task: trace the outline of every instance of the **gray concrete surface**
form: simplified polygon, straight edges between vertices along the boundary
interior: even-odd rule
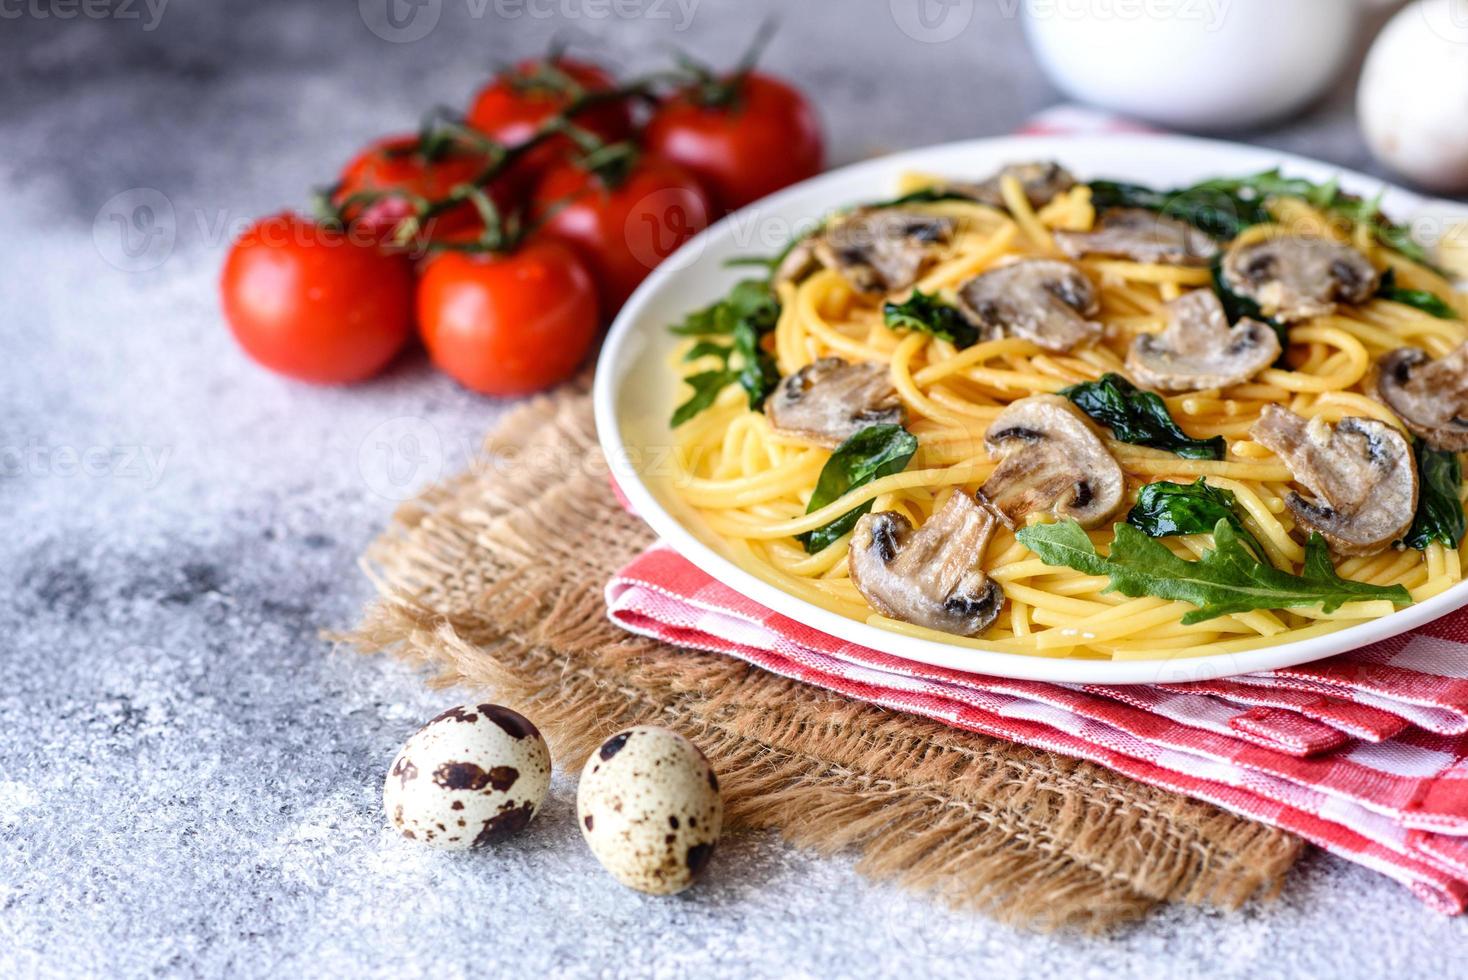
[[[380,778],[398,743],[452,699],[393,663],[330,651],[317,629],[351,622],[370,591],[353,563],[399,495],[460,463],[503,406],[464,393],[408,355],[383,379],[347,391],[303,388],[258,371],[235,350],[217,314],[215,278],[231,228],[268,209],[298,203],[367,137],[409,126],[429,103],[459,104],[496,63],[540,49],[554,34],[619,67],[647,67],[674,45],[727,62],[770,3],[655,0],[427,0],[419,15],[437,21],[416,41],[381,25],[382,3],[249,2],[83,7],[61,0],[0,5],[0,453],[0,976],[844,976],[885,975],[1446,976],[1461,968],[1468,923],[1439,918],[1386,878],[1318,854],[1305,860],[1278,902],[1230,914],[1174,908],[1108,938],[1033,936],[862,881],[846,859],[817,859],[760,836],[727,840],[706,883],[678,900],[653,900],[623,891],[601,872],[573,827],[574,784],[558,775],[545,813],[517,843],[473,856],[434,855],[386,831],[378,809]],[[1007,131],[1056,97],[1027,59],[1011,2],[949,5],[948,17],[966,18],[950,41],[918,40],[901,30],[903,0],[782,4],[783,28],[766,61],[819,98],[837,163],[897,147]],[[1287,126],[1240,136],[1370,169],[1343,95]]]

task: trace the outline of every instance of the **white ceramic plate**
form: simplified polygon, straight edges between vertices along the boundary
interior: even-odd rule
[[[619,485],[639,515],[680,554],[716,579],[769,608],[829,634],[906,659],[957,670],[1015,678],[1077,683],[1150,683],[1198,680],[1305,663],[1393,636],[1468,605],[1468,582],[1382,619],[1320,637],[1240,653],[1165,660],[1110,662],[994,653],[898,634],[841,616],[799,599],[727,559],[717,538],[673,492],[668,418],[677,398],[677,379],[667,362],[676,339],[666,329],[690,311],[713,302],[749,270],[725,268],[729,258],[775,254],[792,236],[835,208],[890,195],[903,171],[917,171],[962,177],[984,176],[1006,163],[1031,159],[1057,159],[1083,179],[1109,177],[1168,188],[1219,175],[1241,175],[1276,166],[1317,181],[1338,177],[1346,189],[1370,196],[1381,190],[1380,181],[1323,163],[1264,149],[1220,142],[1162,136],[1022,137],[966,141],[910,151],[842,168],[796,185],[721,220],[669,258],[635,291],[612,326],[597,366],[594,395],[599,440]],[[1399,221],[1428,220],[1444,206],[1398,189],[1387,189],[1383,208]]]

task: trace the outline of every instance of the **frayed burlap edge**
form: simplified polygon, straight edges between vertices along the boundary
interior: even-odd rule
[[[654,721],[685,733],[707,753],[721,778],[730,828],[772,828],[797,845],[825,852],[856,850],[861,871],[1021,925],[1099,929],[1137,918],[1160,902],[1179,901],[1233,908],[1253,896],[1274,894],[1303,846],[1290,835],[1112,773],[1104,768],[841,698],[716,655],[683,650],[621,632],[606,619],[602,588],[611,573],[651,541],[649,531],[615,504],[594,436],[588,397],[578,388],[534,401],[512,413],[488,439],[479,466],[402,507],[363,561],[380,594],[355,630],[340,637],[365,652],[387,651],[432,670],[438,682],[486,688],[533,719],[550,738],[558,765],[573,771],[607,734],[629,724]]]

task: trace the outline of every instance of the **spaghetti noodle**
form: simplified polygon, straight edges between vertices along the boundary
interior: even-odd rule
[[[677,491],[741,568],[818,606],[893,631],[986,650],[1054,657],[1145,659],[1233,652],[1314,637],[1392,613],[1394,605],[1382,600],[1348,602],[1330,614],[1313,607],[1254,609],[1183,626],[1190,603],[1107,591],[1107,578],[1043,562],[1003,526],[990,539],[980,566],[1008,597],[1003,611],[981,635],[963,638],[883,616],[869,604],[850,577],[848,532],[812,555],[796,539],[870,501],[875,511],[894,511],[919,528],[955,493],[975,494],[1000,464],[986,450],[984,437],[995,417],[1018,399],[1125,372],[1133,339],[1166,326],[1168,301],[1212,283],[1209,268],[1086,256],[1075,262],[1095,286],[1104,336],[1099,342],[1057,354],[1017,335],[981,340],[965,347],[930,333],[893,331],[884,320],[881,299],[859,291],[830,267],[778,288],[779,319],[763,343],[782,378],[827,357],[885,365],[918,449],[905,469],[870,481],[806,513],[830,449],[777,431],[734,384],[720,392],[708,408],[677,427]],[[1308,535],[1285,504],[1295,478],[1283,461],[1249,435],[1267,405],[1280,405],[1307,419],[1369,418],[1403,429],[1402,421],[1367,392],[1371,365],[1383,354],[1408,344],[1440,359],[1468,339],[1463,320],[1442,318],[1380,298],[1294,324],[1285,362],[1225,388],[1163,395],[1166,408],[1189,437],[1225,439],[1224,459],[1196,459],[1120,441],[1102,427],[1095,429],[1125,474],[1129,501],[1144,483],[1203,481],[1233,494],[1243,523],[1273,565],[1288,572],[1300,567]],[[1001,181],[1003,208],[950,199],[907,204],[912,211],[952,220],[956,233],[912,288],[951,298],[967,279],[1020,258],[1063,258],[1054,232],[1089,232],[1097,221],[1089,187],[1079,184],[1036,209],[1013,177]],[[1353,245],[1405,288],[1431,291],[1467,318],[1468,301],[1431,269],[1377,242],[1363,226],[1348,228],[1301,200],[1269,200],[1274,221],[1246,228],[1239,238],[1259,242],[1304,227]],[[1436,540],[1422,550],[1394,549],[1338,561],[1337,574],[1357,582],[1404,586],[1416,602],[1437,594],[1463,579],[1459,552]],[[1214,546],[1211,534],[1159,538],[1175,554],[1192,562]],[[694,340],[679,347],[678,369],[692,375],[719,366],[712,356],[687,358]],[[1109,523],[1088,533],[1103,552],[1113,537]],[[907,177],[903,193],[933,184],[932,178]]]

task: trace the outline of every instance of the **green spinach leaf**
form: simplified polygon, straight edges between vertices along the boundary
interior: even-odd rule
[[[930,334],[949,341],[959,348],[971,347],[978,339],[978,328],[962,310],[940,301],[936,295],[927,294],[915,289],[904,303],[884,302],[883,315],[886,326],[897,331],[917,331]]]
[[[1468,528],[1459,494],[1462,483],[1461,463],[1457,453],[1434,449],[1419,440],[1414,446],[1419,474],[1419,505],[1414,521],[1403,541],[1406,546],[1422,551],[1434,540],[1450,548],[1457,548]]]
[[[1381,276],[1377,296],[1384,299],[1410,306],[1440,319],[1458,319],[1458,315],[1454,308],[1436,294],[1426,290],[1407,289],[1397,286],[1394,269],[1388,268]]]
[[[1135,504],[1127,515],[1126,521],[1152,538],[1212,532],[1219,520],[1226,520],[1243,539],[1257,557],[1265,559],[1266,553],[1243,522],[1234,493],[1224,488],[1211,486],[1201,476],[1193,483],[1153,482],[1142,487]]]
[[[886,424],[867,427],[852,435],[836,449],[821,471],[806,512],[813,513],[852,490],[882,477],[902,471],[917,451],[917,439],[898,425]],[[809,554],[816,554],[853,528],[859,518],[871,510],[873,501],[868,501],[826,524],[798,537]]]
[[[1254,610],[1320,605],[1325,612],[1332,612],[1348,601],[1386,599],[1401,606],[1412,602],[1409,593],[1401,585],[1377,586],[1341,578],[1332,564],[1327,545],[1319,535],[1312,535],[1308,545],[1301,575],[1284,572],[1256,559],[1245,547],[1227,519],[1219,520],[1214,529],[1215,547],[1196,562],[1178,558],[1169,548],[1128,524],[1116,524],[1110,555],[1100,556],[1084,530],[1072,520],[1054,524],[1030,526],[1019,531],[1016,537],[1048,565],[1070,567],[1087,574],[1109,576],[1109,589],[1130,597],[1151,596],[1188,602],[1198,607],[1180,620],[1187,625],[1230,614]]]
[[[1184,458],[1217,460],[1225,457],[1226,445],[1223,436],[1202,440],[1190,438],[1175,423],[1161,398],[1155,393],[1139,390],[1119,374],[1107,373],[1099,381],[1082,383],[1062,389],[1060,393],[1097,422],[1110,428],[1118,440],[1165,450]]]

